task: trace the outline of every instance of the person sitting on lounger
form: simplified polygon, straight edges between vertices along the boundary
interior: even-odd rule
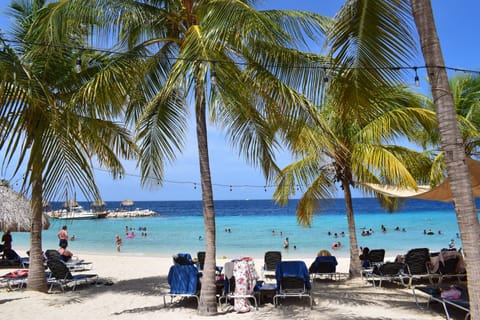
[[[327,250],[324,249],[319,251],[315,260],[311,265],[309,269],[310,272],[315,272],[318,268],[319,264],[322,262],[329,262],[333,264],[334,268],[333,272],[335,272],[336,267],[338,263],[335,256],[331,256],[333,255]]]
[[[60,255],[61,259],[65,262],[69,261],[73,257],[73,253],[70,251],[66,249],[66,244],[64,243],[62,243],[61,247],[57,250]]]

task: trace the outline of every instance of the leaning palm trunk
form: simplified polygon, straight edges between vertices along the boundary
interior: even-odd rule
[[[28,287],[29,290],[43,292],[47,292],[47,286],[44,267],[42,257],[43,257],[42,250],[42,226],[43,210],[42,199],[43,201],[42,192],[42,187],[41,164],[38,163],[34,163],[32,169],[32,203],[31,201],[32,209],[32,215],[33,213],[30,240],[30,260],[29,264]]]
[[[358,244],[356,235],[356,231],[353,207],[352,197],[351,193],[350,186],[347,181],[343,181],[342,185],[344,192],[344,198],[349,231],[350,258],[349,271],[349,277],[352,278],[360,276],[361,263],[359,257]]]
[[[212,186],[210,169],[207,137],[206,114],[206,105],[203,86],[197,83],[195,90],[195,108],[197,136],[202,192],[202,198],[204,222],[206,247],[206,254],[203,274],[202,279],[202,285],[198,311],[199,315],[213,315],[217,313],[215,275],[216,259],[216,234],[215,217]]]
[[[442,147],[445,154],[445,161],[449,180],[452,191],[458,223],[461,235],[467,268],[469,297],[470,301],[471,319],[480,320],[480,245],[480,227],[467,165],[463,142],[458,127],[452,94],[451,94],[441,49],[436,29],[430,1],[424,0],[411,0],[413,14],[420,38],[422,50],[427,67],[433,97],[435,104],[441,137]]]

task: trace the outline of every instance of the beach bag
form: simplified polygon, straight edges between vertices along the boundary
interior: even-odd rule
[[[450,288],[442,291],[441,294],[441,298],[446,299],[455,300],[460,299],[461,295],[461,291],[458,289],[454,287],[452,287]]]

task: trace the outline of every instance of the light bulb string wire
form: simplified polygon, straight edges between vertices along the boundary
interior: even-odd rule
[[[413,70],[418,78],[417,70],[433,68],[444,69],[450,71],[467,73],[480,75],[480,70],[469,69],[456,67],[435,65],[429,66],[425,65],[421,66],[396,66],[374,67],[348,67],[322,64],[313,66],[300,66],[292,65],[286,66],[277,64],[275,65],[272,64],[267,67],[280,67],[284,68],[319,69],[326,71],[345,70]],[[75,50],[79,52],[90,51],[116,55],[124,55],[145,58],[150,58],[155,56],[153,55],[141,55],[138,53],[126,52],[90,47],[92,48],[40,43],[22,41],[10,39],[0,36],[0,41],[4,43],[20,44],[27,45],[47,47],[58,49],[62,49]],[[236,61],[236,62],[214,59],[192,59],[177,57],[165,56],[164,59],[175,61],[179,60],[195,62],[214,63],[224,63],[233,64],[241,66],[249,66],[253,63]]]
[[[229,188],[231,192],[234,189],[243,189],[247,188],[254,189],[263,189],[266,191],[267,188],[272,188],[277,186],[270,184],[259,185],[249,184],[230,184],[212,183],[212,186],[225,188]],[[194,181],[180,180],[162,179],[162,183],[178,184],[183,185],[187,185],[185,184],[191,185],[195,188],[201,185],[201,183]],[[141,178],[141,175],[137,174],[129,173],[124,173],[121,175],[121,179],[124,177]],[[109,171],[105,169],[94,167],[95,172],[96,171],[108,173]],[[147,177],[148,181],[149,180],[160,182],[160,179],[152,177]]]

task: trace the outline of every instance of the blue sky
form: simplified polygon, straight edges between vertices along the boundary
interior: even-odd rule
[[[128,174],[121,181],[114,181],[104,172],[95,170],[96,179],[105,201],[123,200],[129,198],[136,201],[149,200],[201,200],[200,179],[196,143],[193,126],[191,126],[187,145],[183,154],[179,155],[177,161],[166,168],[166,180],[163,186],[150,190],[142,189],[140,185],[139,173],[134,162],[125,162],[125,167]],[[478,25],[477,17],[480,7],[480,3],[476,0],[460,0],[454,1],[432,0],[436,22],[446,65],[455,68],[480,70],[480,61],[477,56],[480,51],[480,43],[477,39]],[[253,168],[248,165],[238,156],[238,152],[230,147],[222,132],[214,128],[209,128],[209,141],[212,178],[214,185],[214,198],[218,200],[233,199],[271,199],[274,188],[270,187],[264,188],[265,184],[261,171]],[[326,1],[314,0],[293,1],[289,0],[262,0],[260,8],[308,10],[329,16],[333,16],[336,11],[345,1],[331,0]],[[9,1],[2,0],[0,4],[0,28],[4,33],[8,28],[9,19],[5,14]],[[280,166],[288,164],[290,159],[287,154],[279,154],[278,159]],[[5,168],[0,168],[0,178],[11,178]],[[417,65],[424,65],[420,52],[417,61],[413,62]],[[419,77],[424,85],[425,74],[420,70]],[[82,195],[77,195],[77,200],[83,200]],[[422,88],[428,91],[428,86]],[[340,192],[337,197],[343,197]],[[358,192],[354,196],[361,196]],[[414,74],[412,74],[412,86]]]

